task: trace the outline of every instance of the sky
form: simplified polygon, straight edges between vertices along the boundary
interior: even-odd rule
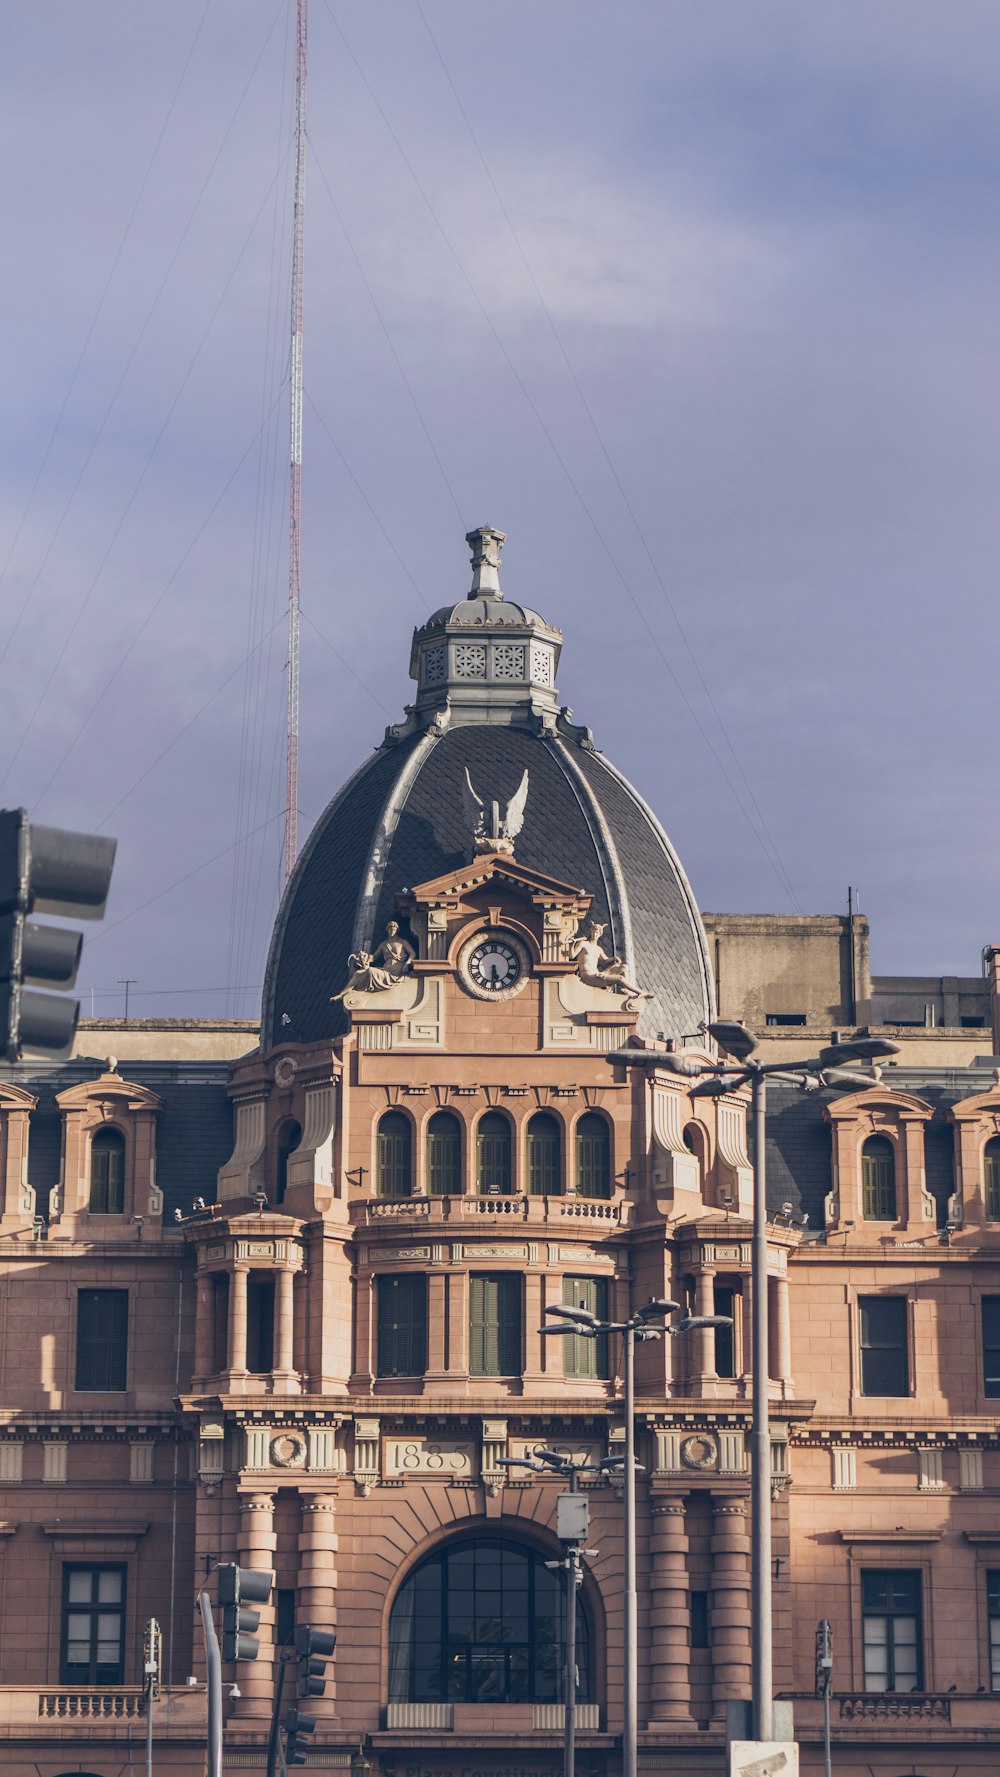
[[[1000,941],[1000,825],[995,818],[1000,448],[1000,11],[993,0],[840,0],[836,7],[766,0],[310,0],[306,224],[300,835],[408,702],[411,628],[470,584],[465,531],[483,523],[506,531],[502,586],[565,630],[560,694],[662,817],[705,910],[844,912],[851,884],[871,922],[875,972],[977,974],[982,945]],[[120,1015],[126,977],[137,1016],[254,1016],[281,885],[287,585],[288,342],[295,0],[41,0],[7,11],[0,85],[5,276],[0,282],[0,801],[47,823],[114,834],[120,843],[107,919],[88,931],[80,980],[85,1014]]]

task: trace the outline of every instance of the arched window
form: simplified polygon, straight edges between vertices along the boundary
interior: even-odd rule
[[[547,1568],[544,1556],[520,1544],[489,1537],[460,1539],[426,1557],[405,1581],[393,1605],[389,1630],[389,1697],[391,1702],[557,1703],[563,1695],[563,1588],[561,1575]],[[586,1612],[577,1600],[576,1643],[580,1701],[590,1701],[592,1690],[590,1635]]]
[[[288,1120],[281,1128],[278,1135],[276,1162],[276,1203],[280,1205],[284,1200],[287,1190],[289,1157],[297,1148],[301,1140],[302,1132],[300,1124],[293,1120]]]
[[[411,1194],[411,1127],[408,1118],[400,1112],[388,1112],[380,1118],[377,1133],[376,1184],[378,1195],[386,1197],[405,1197]]]
[[[872,1136],[865,1141],[862,1151],[862,1212],[865,1219],[891,1221],[897,1219],[894,1149],[886,1136]]]
[[[589,1112],[580,1118],[576,1130],[576,1191],[579,1196],[605,1198],[611,1195],[610,1137],[608,1125],[602,1116]]]
[[[1000,1221],[1000,1137],[994,1137],[987,1141],[984,1152],[984,1190],[986,1219],[993,1221]]]
[[[426,1151],[427,1173],[427,1189],[430,1194],[443,1195],[460,1194],[462,1190],[461,1145],[461,1128],[458,1120],[452,1113],[441,1111],[432,1115],[427,1126]]]
[[[508,1194],[511,1190],[511,1131],[509,1122],[501,1113],[485,1114],[480,1120],[477,1131],[477,1181],[479,1194],[487,1195]]]
[[[527,1127],[527,1188],[530,1195],[553,1195],[561,1192],[561,1154],[560,1127],[555,1117],[545,1112],[532,1116]]]
[[[92,1213],[119,1214],[124,1211],[124,1180],[125,1138],[118,1129],[106,1128],[95,1133],[91,1143],[91,1174],[89,1208]]]

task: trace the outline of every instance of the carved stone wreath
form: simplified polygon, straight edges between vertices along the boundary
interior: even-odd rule
[[[290,1085],[297,1071],[297,1063],[293,1057],[287,1056],[280,1058],[274,1066],[274,1077],[276,1084],[282,1087],[286,1087]]]
[[[307,1448],[306,1440],[302,1433],[294,1431],[279,1434],[272,1439],[270,1447],[271,1464],[284,1468],[294,1468],[301,1467],[305,1464]]]
[[[681,1461],[686,1467],[702,1470],[712,1468],[716,1465],[717,1449],[714,1439],[703,1435],[694,1435],[685,1439],[680,1446]]]

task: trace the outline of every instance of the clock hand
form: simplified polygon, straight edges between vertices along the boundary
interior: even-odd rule
[[[499,972],[497,963],[493,962],[491,965],[491,978],[492,984],[496,985],[499,979]]]

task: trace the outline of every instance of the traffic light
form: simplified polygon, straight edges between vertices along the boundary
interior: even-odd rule
[[[260,1611],[245,1605],[267,1604],[274,1579],[273,1572],[242,1568],[234,1564],[221,1564],[218,1569],[218,1598],[223,1610],[223,1628],[221,1656],[224,1663],[257,1659],[260,1647],[255,1635],[260,1621]]]
[[[325,1670],[327,1662],[335,1650],[336,1634],[301,1625],[295,1631],[295,1645],[298,1664],[298,1696],[300,1700],[321,1697],[326,1689]],[[308,1736],[315,1732],[318,1718],[294,1707],[287,1713],[285,1721],[286,1739],[286,1765],[306,1763],[305,1748],[300,1742],[302,1736]]]
[[[29,824],[26,810],[0,810],[0,1056],[16,1062],[25,1050],[58,1060],[70,1054],[79,1015],[79,1002],[32,990],[37,986],[66,990],[75,983],[83,940],[78,932],[36,924],[29,916],[36,912],[90,919],[103,918],[117,843],[112,839]]]

